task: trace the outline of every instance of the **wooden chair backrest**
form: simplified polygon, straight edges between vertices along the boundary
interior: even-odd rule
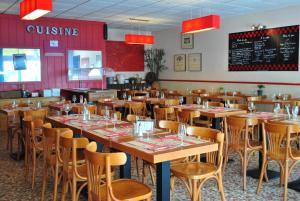
[[[215,142],[219,143],[219,147],[217,151],[211,152],[206,153],[206,162],[214,164],[217,162],[218,170],[221,170],[222,166],[223,156],[224,136],[224,133],[220,132],[219,130],[211,129],[212,128],[199,127],[189,126],[187,129],[187,134],[190,135],[196,136],[201,139],[210,141],[211,142]],[[195,160],[200,161],[200,157],[198,155]]]
[[[168,129],[169,131],[170,132],[175,133],[179,132],[178,131],[179,122],[176,121],[162,120],[160,121],[159,122],[159,128]]]
[[[239,149],[241,144],[244,144],[245,148],[246,148],[248,141],[248,128],[247,119],[243,118],[235,117],[229,117],[225,118],[225,131],[227,139],[228,146],[232,149],[235,150],[235,149]]]
[[[179,105],[179,100],[177,99],[168,99],[164,100],[164,105],[167,106],[174,106]]]
[[[182,123],[190,124],[192,127],[193,123],[193,118],[200,117],[200,113],[199,111],[183,110],[181,111],[177,111],[177,121],[181,122]]]
[[[41,119],[32,120],[31,118],[26,117],[23,119],[24,125],[24,132],[26,144],[30,146],[31,147],[36,147],[36,146],[39,141],[38,141],[36,133],[38,128],[42,128],[44,124],[44,121]]]
[[[48,109],[46,108],[40,108],[42,109],[35,110],[21,111],[20,113],[21,117],[28,117],[30,116],[32,120],[39,119],[43,120],[43,122],[48,115]]]
[[[159,121],[163,120],[167,120],[167,108],[163,108],[155,107],[154,110],[154,116],[156,127],[160,126],[159,125]]]
[[[137,119],[137,115],[128,114],[126,118],[127,121],[133,123],[134,121],[135,123]]]
[[[81,138],[73,138],[73,132],[74,131],[70,130],[62,133],[61,134],[59,142],[60,143],[60,147],[59,158],[61,158],[63,166],[63,174],[68,177],[70,167],[72,167],[72,172],[73,176],[78,177],[76,178],[87,179],[81,175],[78,171],[78,167],[83,165],[85,164],[81,162],[83,161],[78,161],[77,153],[80,149],[84,149],[89,143],[88,139],[83,137]],[[70,158],[71,160],[72,158],[71,163],[70,162]]]
[[[92,142],[86,146],[85,154],[87,166],[88,184],[88,193],[92,198],[91,200],[101,201],[101,184],[104,183],[102,175],[105,174],[106,184],[106,194],[107,200],[117,200],[114,195],[112,189],[111,167],[116,166],[125,165],[127,158],[125,153],[100,153],[96,152],[97,148],[97,144],[94,142]],[[130,186],[127,187],[130,188]]]
[[[145,96],[136,96],[132,97],[132,100],[135,101],[140,102],[144,102],[146,98]]]
[[[248,106],[245,104],[229,104],[230,108],[236,109],[247,110],[248,110]]]
[[[77,114],[81,114],[83,110],[84,106],[82,105],[74,105],[73,107],[72,105],[72,109],[71,111]],[[88,109],[91,114],[96,114],[97,112],[97,106],[95,105],[88,105]]]
[[[263,123],[263,147],[269,157],[274,160],[285,160],[287,159],[289,154],[288,149],[290,145],[290,125],[286,124],[267,123]],[[283,146],[285,149],[284,148],[284,153],[282,156]]]
[[[134,103],[130,103],[129,106],[129,113],[132,114],[140,116],[145,116],[146,114],[146,104],[143,102],[132,102]]]

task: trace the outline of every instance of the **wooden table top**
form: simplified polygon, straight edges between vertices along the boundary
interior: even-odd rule
[[[34,107],[22,107],[10,108],[4,107],[6,108],[0,108],[0,113],[4,114],[5,115],[10,116],[16,114],[16,112],[27,111],[35,110],[44,109],[43,107],[38,109]]]
[[[284,119],[288,116],[285,114],[277,114],[270,112],[252,112],[254,113],[250,113],[237,115],[235,116],[246,118],[254,118],[258,120],[260,121],[258,122],[263,122],[271,120],[279,120]]]
[[[116,126],[119,132],[115,132],[112,125],[101,126],[95,127],[84,127],[76,125],[71,125],[70,120],[71,122],[75,115],[69,115],[68,119],[65,121],[62,120],[63,117],[48,117],[47,120],[57,126],[62,127],[68,127],[76,132],[80,131],[82,135],[86,137],[95,141],[99,142],[105,146],[119,150],[127,153],[134,156],[142,158],[142,159],[152,163],[157,163],[185,157],[197,154],[214,151],[218,150],[218,144],[206,141],[202,141],[195,138],[191,139],[190,140],[187,136],[184,140],[184,144],[179,146],[165,147],[165,149],[155,149],[149,151],[146,146],[151,147],[154,145],[148,144],[154,140],[157,144],[161,148],[161,144],[173,140],[173,146],[174,144],[174,139],[176,142],[177,135],[173,134],[173,135],[163,130],[155,130],[153,134],[149,138],[141,136],[135,136],[130,132],[132,128],[132,124],[119,124]],[[135,143],[144,143],[144,146],[136,146]],[[77,119],[81,117],[77,115]],[[171,136],[171,140],[169,136]],[[194,140],[200,141],[198,142]],[[164,140],[169,139],[166,141]]]
[[[186,104],[188,105],[183,105],[173,106],[180,109],[195,111],[200,111],[200,114],[204,116],[215,118],[225,117],[227,116],[243,114],[247,113],[247,111],[245,110],[235,109],[231,108],[219,107],[210,107],[207,109],[203,108],[201,105],[193,104]]]
[[[294,102],[296,100],[290,99],[292,100],[279,100],[265,99],[261,99],[263,100],[260,100],[252,101],[257,104],[273,104],[277,103],[284,104],[290,104]]]

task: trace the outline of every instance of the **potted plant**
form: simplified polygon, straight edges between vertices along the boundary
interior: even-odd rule
[[[263,94],[263,88],[265,88],[265,86],[261,84],[256,86],[258,87],[257,94],[258,96],[262,96]]]
[[[219,94],[223,94],[224,92],[224,87],[219,87]]]
[[[159,73],[168,68],[165,65],[165,53],[164,49],[146,49],[144,53],[144,57],[145,65],[149,71],[146,75],[146,80],[148,84],[152,84],[153,82],[157,81],[159,77]]]

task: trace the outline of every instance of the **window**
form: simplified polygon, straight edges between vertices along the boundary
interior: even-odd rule
[[[101,80],[102,78],[102,52],[100,51],[78,50],[69,50],[68,53],[68,76],[69,80]]]
[[[0,48],[0,82],[20,82],[37,81],[41,81],[41,66],[40,53],[40,49],[28,49],[6,48]]]

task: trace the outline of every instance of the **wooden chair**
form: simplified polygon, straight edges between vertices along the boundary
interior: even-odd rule
[[[241,163],[241,172],[243,175],[243,189],[246,190],[246,176],[248,163],[253,152],[257,151],[261,151],[262,153],[262,146],[260,142],[255,140],[249,139],[249,125],[256,125],[258,124],[257,119],[248,119],[237,117],[229,117],[225,118],[225,132],[226,138],[225,153],[224,157],[225,157],[224,169],[226,167],[226,163],[228,159],[228,156],[230,152],[234,152],[239,154]]]
[[[32,121],[30,117],[25,117],[23,121],[24,123],[25,144],[25,177],[27,178],[28,173],[29,169],[29,158],[31,155],[32,165],[32,180],[31,178],[32,184],[32,188],[33,190],[35,185],[36,169],[36,162],[37,156],[42,156],[43,148],[43,139],[42,132],[41,130],[44,123],[45,122],[41,119],[36,119]]]
[[[133,102],[134,101],[141,102],[145,102],[146,98],[145,96],[136,96],[132,97]]]
[[[159,128],[167,129],[171,132],[173,133],[177,133],[178,131],[179,122],[176,121],[162,120],[159,123]]]
[[[155,123],[156,127],[159,127],[159,121],[163,120],[167,120],[168,118],[167,110],[168,109],[164,108],[155,107],[154,110],[154,115]]]
[[[174,188],[174,177],[176,177],[183,181],[188,190],[192,201],[197,201],[201,200],[201,188],[206,181],[210,179],[216,179],[218,185],[218,189],[220,193],[222,201],[225,201],[222,178],[223,149],[224,138],[224,134],[217,130],[207,128],[199,127],[188,127],[187,130],[188,135],[192,135],[198,137],[202,139],[211,141],[219,144],[217,152],[212,152],[206,153],[206,162],[200,162],[200,156],[190,157],[190,161],[183,163],[178,163],[171,166],[171,192]]]
[[[82,190],[87,184],[87,169],[85,161],[77,155],[80,150],[85,148],[89,143],[88,138],[73,138],[73,131],[69,130],[71,131],[66,131],[62,133],[59,140],[60,152],[58,155],[63,164],[62,175],[63,180],[62,189],[62,201],[64,201],[68,188],[68,184],[71,184],[72,188],[71,187],[72,193],[72,201],[76,201],[79,200],[79,195]],[[77,183],[81,182],[80,186],[77,191]]]
[[[111,166],[117,166],[124,165],[127,159],[125,153],[96,153],[97,145],[94,141],[86,147],[85,154],[86,159],[87,163],[88,183],[88,189],[89,201],[110,200],[128,200],[133,201],[144,200],[151,201],[152,192],[151,188],[137,181],[129,179],[120,179],[112,181],[111,170]],[[106,184],[102,185],[104,182],[101,176],[102,174],[106,174]]]
[[[61,133],[65,132],[66,131],[70,131],[70,129],[68,128],[52,128],[51,124],[49,123],[48,123],[43,125],[43,137],[44,135],[43,144],[43,149],[44,163],[43,172],[42,187],[42,191],[41,200],[44,201],[45,199],[46,182],[47,182],[48,171],[51,170],[52,175],[53,174],[54,181],[53,200],[55,201],[57,197],[57,191],[59,176],[59,170],[62,166],[62,162],[59,158],[58,155],[60,150],[59,147],[59,140]]]
[[[180,121],[178,122],[189,124],[191,126],[193,126],[193,122],[194,118],[200,117],[200,112],[198,111],[182,110],[183,111],[178,111],[177,114],[177,121]]]
[[[224,104],[220,102],[216,102],[210,101],[208,102],[208,106],[213,107],[224,107]]]
[[[48,115],[48,108],[40,108],[42,109],[32,110],[24,111],[20,112],[20,115],[22,118],[27,117],[31,117],[31,118],[33,121],[37,119],[39,119],[45,121],[45,119]]]
[[[135,123],[137,119],[137,115],[128,114],[126,118],[127,121],[133,123],[134,121]]]
[[[275,161],[279,164],[280,170],[280,185],[284,184],[284,201],[287,201],[288,197],[288,191],[287,187],[288,183],[288,178],[292,170],[295,166],[300,160],[300,154],[299,150],[291,146],[291,138],[290,136],[292,132],[299,132],[300,130],[298,125],[293,125],[283,124],[276,122],[270,123],[263,123],[263,164],[260,175],[259,183],[257,189],[257,193],[261,192],[260,191],[263,177],[266,173],[267,169],[267,165],[270,160]]]
[[[229,107],[235,109],[247,110],[248,112],[248,106],[245,104],[229,104]]]
[[[80,114],[82,113],[84,106],[82,105],[74,105],[73,107],[72,105],[72,110],[71,110],[73,113]],[[97,109],[96,105],[88,105],[88,109],[91,114],[97,114]]]
[[[247,97],[246,100],[248,102],[254,101],[258,101],[262,100],[262,96],[250,96],[252,97]]]
[[[177,99],[166,99],[161,101],[164,101],[162,102],[164,106],[165,105],[167,107],[179,105],[179,100]]]
[[[140,116],[146,116],[147,112],[146,105],[144,102],[133,102],[129,104],[129,114],[132,114]]]

